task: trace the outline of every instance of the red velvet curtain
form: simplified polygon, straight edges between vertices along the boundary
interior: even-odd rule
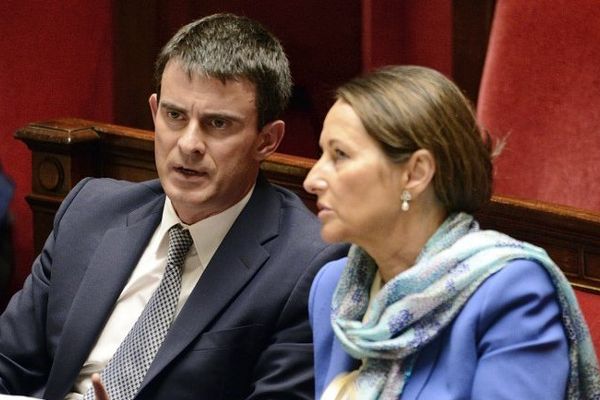
[[[31,153],[23,143],[13,138],[15,130],[31,122],[69,116],[112,122],[113,84],[113,42],[111,21],[112,9],[110,0],[65,0],[60,2],[29,0],[4,0],[0,13],[0,93],[0,158],[4,171],[16,183],[15,192],[10,207],[13,223],[13,243],[15,270],[12,279],[11,292],[21,287],[23,281],[28,274],[34,257],[33,250],[32,215],[25,198],[31,190]],[[7,294],[0,290],[0,311]]]

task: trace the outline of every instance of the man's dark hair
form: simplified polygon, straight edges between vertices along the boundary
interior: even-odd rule
[[[223,80],[247,79],[255,85],[259,128],[279,117],[286,107],[290,97],[292,83],[288,60],[278,39],[257,22],[247,18],[229,14],[216,14],[195,21],[183,27],[172,37],[159,54],[155,66],[156,94],[160,97],[162,75],[169,60],[177,60],[190,75],[199,74]]]

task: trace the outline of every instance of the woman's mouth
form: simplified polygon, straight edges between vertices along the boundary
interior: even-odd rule
[[[328,215],[332,214],[332,210],[327,206],[319,202],[318,204],[317,202],[318,216],[321,220],[322,219]]]

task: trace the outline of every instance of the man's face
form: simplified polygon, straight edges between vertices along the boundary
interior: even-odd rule
[[[154,93],[149,99],[155,126],[155,157],[158,174],[165,192],[169,196],[178,215],[183,222],[190,224],[225,210],[243,198],[255,182],[260,162],[275,150],[283,135],[283,122],[277,121],[268,124],[259,132],[257,126],[256,90],[254,84],[245,79],[224,81],[195,74],[189,75],[177,61],[170,60],[162,75],[160,101]]]

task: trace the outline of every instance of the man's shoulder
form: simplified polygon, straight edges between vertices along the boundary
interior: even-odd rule
[[[164,193],[159,181],[155,180],[140,182],[133,182],[108,178],[86,178],[79,182],[69,193],[65,201],[92,201],[96,203],[108,202],[113,203],[125,200],[131,198],[132,200],[161,195]]]
[[[80,218],[84,216],[92,218],[96,215],[113,215],[121,213],[128,213],[148,203],[152,203],[165,195],[158,180],[148,181],[139,183],[105,178],[85,178],[76,185],[69,193],[63,201],[57,215],[62,218],[63,213],[69,210],[72,212],[79,210],[85,211],[83,213],[77,212]]]
[[[298,195],[298,194],[288,189],[283,187],[276,184],[269,184],[277,191],[281,198],[283,205],[289,207],[296,207],[308,211],[310,214],[310,210],[306,206],[302,200]]]
[[[276,185],[272,185],[279,197],[280,201],[283,220],[288,224],[295,225],[298,223],[305,224],[309,227],[320,229],[320,224],[315,214],[309,209],[301,198],[295,193],[288,189]]]
[[[281,207],[279,217],[279,236],[286,241],[291,248],[308,250],[307,249],[319,250],[329,246],[322,239],[320,234],[321,226],[320,222],[316,216],[304,203],[296,194],[284,188],[276,187],[280,200]]]
[[[276,216],[276,221],[271,220],[276,227],[276,239],[269,245],[280,257],[284,257],[294,263],[300,263],[306,268],[310,265],[318,269],[330,261],[342,257],[347,254],[347,244],[326,244],[321,237],[321,225],[315,214],[307,208],[302,199],[289,190],[275,185],[270,185],[275,189],[270,193],[278,198],[277,203],[280,211]]]
[[[118,180],[110,178],[85,178],[76,185],[71,191],[84,190],[88,194],[96,193],[105,195],[108,197],[122,195],[139,192],[153,192],[157,194],[163,193],[162,187],[158,179],[139,182],[134,182],[123,180]]]

